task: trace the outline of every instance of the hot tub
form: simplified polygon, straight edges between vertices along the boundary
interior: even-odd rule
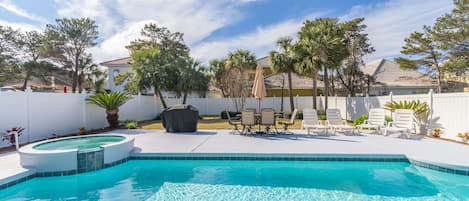
[[[19,152],[20,156],[21,165],[26,168],[35,170],[40,173],[45,172],[65,172],[69,171],[84,172],[102,168],[108,165],[122,160],[128,157],[134,146],[134,138],[122,135],[87,135],[89,136],[71,137],[63,138],[34,143],[20,148]]]

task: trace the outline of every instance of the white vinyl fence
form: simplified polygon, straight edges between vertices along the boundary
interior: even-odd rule
[[[52,93],[45,93],[27,91],[25,92],[18,92],[0,93],[0,132],[18,126],[26,128],[20,139],[21,144],[51,137],[55,135],[63,135],[78,132],[79,128],[93,129],[106,127],[107,123],[104,110],[86,102],[86,98],[90,94]],[[329,97],[328,104],[329,108],[339,108],[345,120],[353,120],[361,115],[366,114],[370,108],[377,108],[392,100],[419,100],[428,103],[432,111],[431,120],[431,126],[445,129],[445,135],[455,136],[459,132],[469,131],[469,93],[458,93],[438,94],[428,93],[430,94],[369,97]],[[162,110],[161,104],[158,97],[138,95],[120,108],[120,120],[128,119],[141,121],[154,119]],[[187,103],[196,107],[201,115],[218,115],[225,110],[235,111],[235,104],[230,98],[188,98]],[[295,106],[300,112],[306,108],[313,108],[313,97],[294,97]],[[261,100],[261,108],[273,108],[280,112],[281,97],[269,97]],[[259,101],[253,98],[248,98],[244,108],[258,108]],[[317,97],[318,109],[324,108],[325,97]],[[181,104],[182,99],[166,99],[168,105]],[[284,97],[284,111],[290,112],[289,97]],[[0,142],[0,147],[8,146],[7,142]]]
[[[0,93],[0,134],[13,127],[21,127],[26,128],[19,140],[21,143],[25,143],[35,141],[52,137],[54,135],[64,135],[74,133],[78,133],[79,129],[83,127],[89,130],[107,127],[107,122],[105,116],[105,111],[93,104],[87,103],[86,98],[90,94],[52,93],[46,93],[32,92],[26,89],[26,92],[16,92]],[[134,96],[134,98],[121,107],[119,112],[120,120],[125,120],[129,119],[141,121],[153,119],[158,113],[158,103],[154,96]],[[8,146],[8,142],[0,142],[0,147]]]

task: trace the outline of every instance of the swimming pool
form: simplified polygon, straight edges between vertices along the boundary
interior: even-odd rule
[[[28,200],[35,199],[68,200],[188,200],[343,200],[469,200],[469,177],[465,176],[445,173],[423,168],[416,167],[406,162],[349,162],[327,161],[262,161],[240,160],[131,160],[114,167],[86,173],[68,176],[35,178],[0,191],[0,200]]]
[[[79,149],[88,149],[97,148],[109,144],[119,142],[125,139],[125,137],[119,136],[91,136],[89,137],[77,137],[59,140],[52,141],[38,144],[32,147],[33,149],[42,150],[58,150]]]

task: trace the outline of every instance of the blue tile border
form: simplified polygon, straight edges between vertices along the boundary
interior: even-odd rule
[[[266,156],[258,155],[249,156],[247,155],[190,155],[192,156],[184,155],[160,155],[138,156],[133,156],[129,157],[133,160],[243,160],[266,161],[342,161],[342,162],[346,161],[353,162],[351,161],[360,162],[409,162],[407,158],[403,157],[377,157],[355,156],[344,157],[330,156],[313,156],[303,155],[293,156],[295,155],[286,156],[264,155]]]
[[[43,172],[35,173],[25,177],[20,178],[16,180],[0,185],[0,190],[4,189],[23,182],[31,179],[37,177],[47,177],[64,176],[68,176],[83,173],[77,169],[77,170],[60,171],[50,172]],[[106,164],[105,163],[103,168],[95,169],[86,172],[96,171],[97,170],[106,168],[121,164],[128,161],[131,158],[129,157],[110,163]]]
[[[265,161],[316,161],[357,162],[405,162],[416,166],[434,170],[447,173],[469,176],[469,169],[467,170],[456,169],[442,166],[407,158],[403,155],[354,155],[332,154],[253,154],[147,154],[140,154],[138,155],[134,155],[111,163],[105,164],[103,168],[96,169],[91,171],[107,168],[124,163],[130,160],[242,160]],[[4,184],[0,185],[0,190],[10,187],[36,177],[42,177],[65,176],[73,175],[81,173],[79,170],[70,170],[69,171],[47,172],[35,173]]]
[[[444,167],[442,166],[429,163],[411,159],[409,159],[409,161],[411,164],[416,166],[434,170],[438,171],[452,174],[456,174],[460,175],[469,176],[469,170],[464,170],[447,167]]]

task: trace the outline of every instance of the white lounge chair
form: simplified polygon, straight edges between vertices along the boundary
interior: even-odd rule
[[[317,111],[314,109],[304,109],[303,112],[303,118],[302,125],[302,129],[307,129],[307,133],[310,134],[310,131],[311,129],[316,130],[322,130],[327,136],[327,126],[320,123],[318,119]]]
[[[413,110],[407,109],[398,109],[394,111],[394,118],[393,122],[389,122],[385,129],[384,134],[385,135],[387,136],[389,132],[400,132],[406,134],[407,138],[410,137],[410,134],[412,130],[415,132],[414,118],[414,114]]]
[[[327,123],[330,129],[331,128],[333,131],[334,136],[337,131],[352,131],[352,134],[354,134],[354,131],[355,127],[351,126],[346,124],[346,121],[342,120],[341,114],[339,109],[327,109],[326,111]]]
[[[372,108],[374,109],[370,109],[368,116],[368,120],[364,120],[366,121],[362,124],[356,126],[356,127],[358,130],[359,131],[364,129],[373,130],[375,130],[377,134],[378,133],[382,130],[380,129],[386,126],[385,115],[385,110],[381,108]]]

